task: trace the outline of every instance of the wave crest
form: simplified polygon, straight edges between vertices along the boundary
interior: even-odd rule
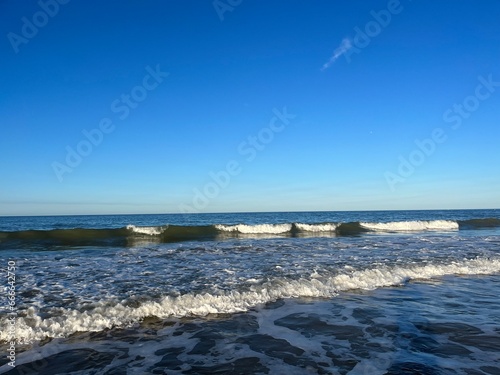
[[[215,228],[223,232],[236,232],[244,234],[280,234],[290,232],[292,229],[292,224],[260,224],[252,225],[240,224],[235,225],[215,225]]]
[[[333,223],[313,224],[309,224],[297,223],[295,224],[296,228],[300,231],[307,232],[335,232],[338,225]]]
[[[459,230],[459,225],[457,222],[448,220],[433,220],[431,221],[403,221],[395,222],[379,223],[375,223],[361,222],[360,225],[363,228],[375,231],[415,231],[438,230]]]
[[[146,235],[153,236],[161,235],[168,227],[169,226],[157,227],[142,227],[133,225],[129,225],[125,228],[137,234],[142,234]]]

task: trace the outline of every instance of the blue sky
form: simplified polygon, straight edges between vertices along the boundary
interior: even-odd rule
[[[500,3],[496,1],[254,1],[246,0],[194,1],[101,1],[57,0],[23,1],[0,1],[1,60],[0,215],[87,214],[264,211],[468,208],[500,208],[500,105]]]

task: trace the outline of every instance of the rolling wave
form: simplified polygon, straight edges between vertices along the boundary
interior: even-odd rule
[[[296,223],[295,226],[299,231],[308,232],[335,232],[336,229],[338,225],[333,223],[314,224],[310,224]]]
[[[416,266],[380,266],[347,273],[320,275],[316,273],[307,278],[296,279],[276,278],[245,290],[232,290],[216,294],[205,293],[199,294],[188,293],[177,297],[165,297],[158,301],[147,301],[137,306],[127,305],[126,301],[119,302],[101,301],[91,306],[83,305],[78,309],[58,309],[54,315],[40,314],[32,306],[27,310],[25,316],[19,316],[16,322],[16,336],[19,341],[27,342],[35,340],[41,340],[47,337],[66,337],[77,332],[96,332],[115,327],[122,327],[139,322],[147,317],[167,318],[171,317],[204,316],[211,314],[233,313],[246,311],[259,305],[285,298],[310,297],[331,298],[340,292],[358,289],[371,290],[385,287],[405,284],[410,280],[422,280],[451,275],[471,275],[492,274],[500,272],[500,259],[476,258],[467,260],[451,262],[446,264],[431,264]],[[7,329],[8,321],[5,317],[0,320],[0,341],[5,342],[10,337]]]
[[[215,225],[216,229],[223,232],[236,232],[244,234],[279,234],[291,232],[292,228],[292,224],[263,224],[251,225],[240,224],[236,225]]]
[[[127,225],[126,229],[132,231],[133,233],[142,234],[153,236],[160,235],[168,228],[168,226],[160,227],[140,227],[133,225]]]
[[[485,228],[500,227],[500,219],[494,218],[485,218],[483,219],[473,219],[461,221],[459,221],[460,228],[467,229],[478,229]]]
[[[459,226],[458,222],[446,220],[434,220],[432,221],[404,221],[398,222],[376,223],[360,223],[361,227],[374,231],[389,231],[400,232],[402,231],[407,232],[416,231],[439,230],[439,231],[446,230],[458,230]]]
[[[250,224],[225,225],[221,224],[193,226],[172,225],[156,226],[138,226],[130,224],[122,228],[107,228],[101,229],[85,228],[17,231],[10,232],[0,231],[0,249],[27,244],[31,245],[35,244],[55,246],[88,246],[92,245],[109,246],[127,246],[139,241],[168,243],[186,241],[205,241],[244,237],[286,236],[290,237],[319,234],[335,236],[355,236],[371,232],[410,232],[473,230],[487,228],[500,227],[500,219],[489,218],[487,219],[474,219],[462,221],[445,220],[384,222],[312,223]]]

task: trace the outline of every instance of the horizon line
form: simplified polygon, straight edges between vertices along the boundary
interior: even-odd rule
[[[0,218],[7,217],[34,217],[77,216],[125,216],[148,215],[202,215],[225,214],[257,214],[280,213],[292,213],[335,212],[389,212],[412,211],[462,211],[485,210],[500,210],[500,208],[444,208],[438,209],[434,208],[432,209],[385,209],[363,210],[319,210],[279,211],[228,211],[210,212],[188,213],[175,212],[157,213],[120,213],[98,214],[50,214],[28,215],[0,215]]]

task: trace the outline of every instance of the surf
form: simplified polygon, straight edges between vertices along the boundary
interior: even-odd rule
[[[218,294],[210,293],[188,293],[174,297],[168,296],[156,301],[150,300],[137,305],[130,305],[125,301],[103,300],[90,305],[83,303],[79,309],[56,308],[52,313],[39,313],[35,307],[29,307],[23,316],[18,317],[16,325],[16,334],[19,340],[25,342],[38,341],[47,338],[66,337],[77,332],[98,332],[106,329],[129,326],[139,322],[148,317],[154,317],[162,319],[188,317],[202,317],[213,314],[227,314],[248,311],[261,305],[281,299],[296,298],[334,298],[338,293],[356,290],[371,290],[405,284],[410,281],[418,281],[437,278],[447,275],[486,275],[500,272],[500,258],[479,258],[414,266],[380,266],[356,270],[346,269],[337,273],[323,273],[311,272],[310,276],[294,279],[277,277],[265,282],[240,289],[235,288]],[[6,342],[8,338],[6,327],[8,323],[7,318],[2,318],[1,323],[0,342]]]
[[[37,246],[64,246],[69,247],[92,246],[96,245],[105,247],[132,246],[137,243],[171,243],[189,241],[211,241],[242,238],[283,237],[320,236],[358,236],[371,233],[401,233],[444,232],[489,229],[500,227],[500,219],[494,218],[480,218],[464,220],[426,220],[375,222],[362,221],[344,222],[326,222],[312,223],[302,222],[249,224],[245,223],[235,224],[179,225],[166,224],[157,226],[140,226],[132,223],[120,228],[81,228],[37,230],[0,231],[0,250],[18,246],[22,247]]]

